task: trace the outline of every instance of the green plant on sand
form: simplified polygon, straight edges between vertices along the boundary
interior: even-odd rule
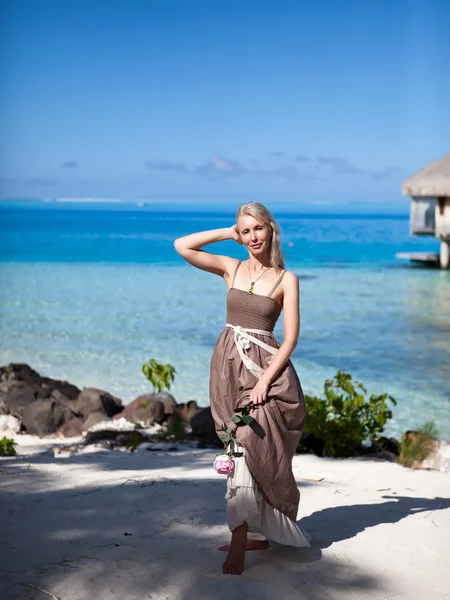
[[[400,447],[399,463],[406,467],[411,468],[423,462],[430,454],[433,450],[435,445],[435,441],[439,434],[439,432],[434,420],[418,425],[415,430],[407,432],[403,435]]]
[[[396,406],[395,398],[385,393],[381,395],[372,395],[366,400],[367,391],[361,383],[353,382],[351,375],[339,370],[333,380],[326,380],[324,386],[324,394],[325,398],[305,395],[307,414],[304,437],[308,440],[308,447],[301,441],[297,449],[300,453],[307,451],[312,447],[315,453],[321,456],[347,457],[352,455],[360,449],[363,442],[368,440],[372,442],[379,438],[387,421],[392,417],[392,411],[388,404],[389,400]]]
[[[156,439],[163,441],[179,441],[185,439],[186,435],[184,424],[182,420],[178,415],[174,415],[173,420],[169,422],[164,432],[156,434],[153,437]]]
[[[14,440],[5,436],[0,440],[0,455],[15,456],[17,453],[14,447],[18,444]]]
[[[128,432],[125,434],[124,441],[125,446],[129,451],[133,452],[138,448],[142,441],[142,439],[138,431],[134,430],[135,431]]]
[[[153,386],[154,390],[153,393],[161,392],[164,389],[170,390],[171,385],[174,381],[176,370],[172,365],[169,364],[161,365],[154,357],[142,366],[142,371]]]

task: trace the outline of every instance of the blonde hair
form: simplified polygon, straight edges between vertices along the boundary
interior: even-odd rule
[[[284,269],[284,256],[281,248],[280,229],[275,219],[265,206],[258,202],[250,202],[239,206],[236,215],[236,223],[240,216],[249,215],[269,226],[272,232],[271,240],[269,248],[269,258],[271,266],[278,272]]]

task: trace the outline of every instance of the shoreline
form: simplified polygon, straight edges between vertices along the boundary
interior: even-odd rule
[[[137,396],[150,392],[151,388],[143,376],[140,366],[149,354],[144,356],[138,355],[130,360],[129,369],[122,367],[118,374],[114,364],[104,356],[96,357],[98,367],[96,371],[90,372],[84,357],[79,357],[77,352],[63,351],[60,356],[61,363],[55,367],[39,360],[29,351],[27,355],[16,357],[10,356],[0,350],[0,354],[5,358],[0,363],[4,366],[10,364],[23,364],[30,365],[44,377],[68,382],[82,389],[101,389],[121,399],[124,406],[129,406]],[[393,418],[387,422],[384,432],[386,436],[400,438],[405,431],[414,429],[423,422],[434,420],[440,425],[438,439],[450,441],[450,422],[445,404],[444,391],[434,406],[422,406],[420,416],[413,416],[420,397],[414,398],[412,389],[404,387],[404,382],[397,382],[397,385],[380,383],[351,369],[347,369],[355,381],[361,381],[371,394],[388,392],[398,400],[397,406],[393,408]],[[179,373],[170,390],[181,404],[196,398],[199,408],[207,408],[209,404],[209,363],[212,350],[208,347],[202,348],[195,361],[196,378],[191,377],[195,384],[186,380],[185,372],[192,368],[192,359],[189,355],[187,346],[184,354],[173,360],[165,346],[170,342],[163,340],[160,344],[163,350],[160,354],[162,362],[170,362],[176,366]],[[296,357],[291,359],[300,378],[303,390],[306,395],[315,396],[323,395],[323,385],[325,380],[334,377],[336,370],[319,367],[311,362],[307,356],[303,359]],[[112,385],[110,380],[116,376],[120,384]],[[66,366],[69,362],[74,374],[69,372]],[[130,378],[126,377],[125,371],[130,373]],[[182,347],[186,346],[183,340]]]

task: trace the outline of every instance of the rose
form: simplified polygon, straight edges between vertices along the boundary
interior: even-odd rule
[[[226,446],[225,454],[217,455],[213,465],[217,473],[227,475],[233,471],[234,467],[234,463],[232,457],[239,457],[243,456],[243,452],[235,451],[235,447],[238,443],[236,436],[237,427],[248,425],[252,425],[256,421],[249,413],[260,405],[250,403],[242,407],[234,409],[234,415],[231,420],[235,427],[231,428],[224,423],[218,436]]]
[[[227,475],[233,471],[234,467],[234,462],[230,457],[225,454],[217,455],[213,465],[217,473],[220,474]]]

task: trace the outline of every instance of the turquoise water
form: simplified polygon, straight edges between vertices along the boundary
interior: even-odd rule
[[[78,385],[105,388],[128,402],[150,388],[140,369],[151,356],[174,365],[177,371],[173,392],[179,402],[194,399],[207,406],[209,360],[215,341],[225,322],[225,284],[218,278],[185,265],[173,249],[173,239],[188,232],[232,225],[233,211],[207,212],[204,207],[182,211],[171,206],[138,208],[132,205],[95,207],[0,203],[0,364],[26,362],[43,374],[68,380]],[[291,211],[277,213],[282,230],[287,266],[299,275],[301,283],[301,338],[292,358],[306,393],[320,393],[325,379],[333,376],[338,368],[349,372],[373,393],[389,392],[399,401],[388,432],[397,434],[426,420],[435,418],[442,437],[450,439],[450,273],[433,269],[415,268],[395,259],[395,252],[436,248],[435,240],[409,238],[407,214],[345,213]],[[244,257],[242,248],[232,242],[218,244],[210,249]],[[281,322],[275,333],[282,340]]]

